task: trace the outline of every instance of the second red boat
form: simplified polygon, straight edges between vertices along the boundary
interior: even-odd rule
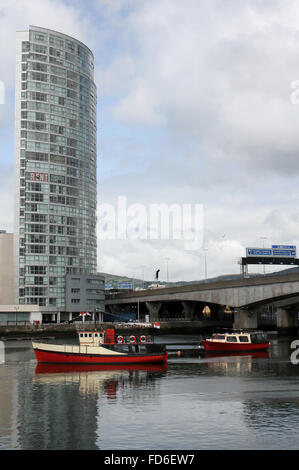
[[[234,332],[216,333],[209,338],[202,340],[200,347],[204,349],[204,351],[215,352],[233,352],[260,351],[267,350],[270,344],[265,333],[258,331],[253,332],[243,331]]]

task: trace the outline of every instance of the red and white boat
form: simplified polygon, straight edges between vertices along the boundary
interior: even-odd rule
[[[78,331],[79,345],[67,344],[56,344],[36,341],[32,341],[32,346],[38,363],[71,364],[78,364],[85,365],[96,364],[103,365],[142,364],[167,363],[167,352],[165,346],[161,344],[154,344],[152,337],[144,335],[138,336],[127,336],[115,335],[115,330],[111,328],[104,331]]]
[[[234,332],[215,333],[209,338],[202,340],[200,348],[202,348],[206,351],[211,352],[242,352],[259,351],[268,350],[270,343],[267,338],[266,334],[260,331],[251,332],[245,331],[232,331]]]

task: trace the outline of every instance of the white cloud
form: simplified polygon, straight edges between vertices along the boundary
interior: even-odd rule
[[[115,105],[115,116],[127,123],[168,123],[170,131],[176,140],[183,140],[183,146],[188,139],[194,139],[198,145],[204,144],[214,151],[214,159],[219,155],[219,150],[237,165],[245,165],[254,170],[261,165],[261,156],[267,166],[271,160],[272,169],[281,169],[278,153],[283,152],[285,160],[294,166],[293,153],[298,151],[297,131],[299,123],[299,114],[296,107],[290,105],[291,83],[298,75],[296,55],[299,40],[293,29],[294,19],[298,14],[294,1],[289,3],[287,9],[283,2],[275,2],[274,8],[269,9],[265,3],[254,1],[244,2],[230,1],[225,3],[216,1],[200,2],[190,0],[186,3],[172,0],[156,1],[149,2],[137,2],[134,8],[118,24],[120,37],[130,37],[131,41],[125,42],[126,64],[122,59],[121,51],[118,55],[121,67],[117,67],[117,59],[113,57],[112,70],[118,70],[117,80],[112,81],[118,100]],[[129,56],[128,44],[135,44],[131,49],[131,60]],[[125,94],[118,96],[120,88]],[[130,73],[134,67],[135,74]]]
[[[124,99],[121,99],[115,108],[113,114],[116,119],[119,119],[129,124],[144,125],[142,124],[150,125],[161,124],[161,119],[156,109],[159,105],[159,100],[154,91],[145,81],[141,81],[138,83],[135,82],[134,87]]]

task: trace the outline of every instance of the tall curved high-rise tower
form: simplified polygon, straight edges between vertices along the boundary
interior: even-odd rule
[[[94,74],[93,55],[89,48],[79,41],[62,33],[30,25],[29,30],[17,33],[16,87],[15,106],[15,199],[14,256],[15,304],[36,304],[49,309],[66,310],[66,281],[69,275],[78,276],[96,274],[97,256],[96,221],[97,184],[96,113],[97,95]]]

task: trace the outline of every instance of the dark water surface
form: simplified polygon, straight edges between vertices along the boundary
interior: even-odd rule
[[[174,352],[170,354],[167,369],[160,367],[97,369],[91,370],[75,368],[71,370],[54,366],[38,367],[29,341],[6,341],[5,362],[0,365],[0,449],[47,450],[52,449],[70,450],[149,449],[299,449],[299,366],[291,363],[291,338],[273,338],[268,354],[204,357],[195,352],[181,348],[181,358]],[[159,337],[159,341],[193,341],[200,337]]]

